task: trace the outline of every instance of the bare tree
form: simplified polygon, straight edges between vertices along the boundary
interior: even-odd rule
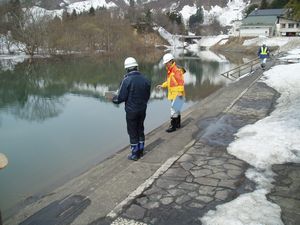
[[[49,21],[49,17],[45,16],[42,12],[35,12],[29,9],[24,9],[22,14],[18,15],[13,12],[9,12],[9,18],[11,26],[12,37],[25,45],[20,45],[20,50],[24,52],[32,57],[39,52],[40,49],[47,47],[47,43],[45,42],[46,38],[45,38],[47,33],[45,24]]]
[[[6,35],[2,36],[5,37],[1,40],[3,40],[3,45],[7,50],[9,54],[13,54],[15,53],[13,47],[13,46],[17,46],[17,42],[13,39],[10,31],[8,31]]]

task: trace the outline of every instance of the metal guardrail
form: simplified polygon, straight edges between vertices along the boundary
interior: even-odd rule
[[[247,73],[250,73],[255,70],[254,69],[256,65],[260,64],[260,59],[258,58],[254,58],[256,59],[251,60],[244,64],[230,70],[226,72],[219,74],[231,80],[234,80]]]
[[[246,63],[221,74],[219,74],[233,81],[240,77],[242,75],[253,72],[257,67],[256,66],[261,63],[259,58],[256,58],[251,60]],[[284,52],[278,52],[275,54],[270,54],[270,56],[269,60],[272,60],[274,64],[275,63],[286,63],[284,64],[291,63],[300,63],[300,59],[299,57],[291,58],[280,58],[284,56]]]

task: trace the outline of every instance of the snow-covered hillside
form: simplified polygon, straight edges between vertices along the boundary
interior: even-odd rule
[[[215,17],[218,20],[222,26],[230,26],[234,20],[241,20],[243,17],[243,11],[246,7],[249,4],[245,2],[247,1],[239,0],[231,0],[233,1],[228,1],[227,5],[223,8],[218,5],[213,6],[212,5],[210,9],[207,9],[203,8],[204,12],[204,24],[208,24],[212,22]],[[183,8],[180,12],[183,18],[185,23],[187,22],[191,15],[195,14],[197,10],[197,8],[195,4],[192,6],[187,5],[183,7]]]
[[[232,21],[239,19],[242,19],[243,14],[243,10],[246,8],[250,1],[246,0],[227,0],[213,1],[201,0],[200,4],[204,11],[204,24],[208,24],[214,20],[215,17],[219,21],[221,25],[226,26],[231,25]],[[110,8],[121,8],[128,7],[130,2],[129,0],[87,0],[83,1],[73,0],[54,0],[46,2],[48,4],[53,1],[55,6],[57,6],[55,10],[47,10],[46,12],[48,16],[51,11],[53,15],[61,16],[64,8],[71,14],[75,9],[76,13],[80,13],[89,11],[91,7],[96,9],[101,7]],[[169,10],[179,12],[182,16],[185,25],[190,17],[190,16],[195,14],[197,10],[196,1],[192,0],[181,0],[174,2],[175,1],[162,0],[158,1],[154,0],[141,0],[142,4],[147,8],[151,8],[152,10],[171,11]],[[36,5],[35,9],[39,8],[44,11],[46,10],[41,8],[45,5],[45,1],[40,1]]]

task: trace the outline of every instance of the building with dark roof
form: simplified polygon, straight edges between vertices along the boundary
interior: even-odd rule
[[[279,36],[300,36],[300,28],[299,26],[300,22],[289,19],[288,14],[288,9],[264,9],[262,10],[255,10],[249,14],[246,18],[243,19],[240,25],[235,32],[235,36],[241,36],[245,37],[250,36],[264,36],[268,37]]]

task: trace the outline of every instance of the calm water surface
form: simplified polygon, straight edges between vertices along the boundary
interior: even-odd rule
[[[0,64],[0,152],[4,153],[9,159],[9,166],[0,172],[0,206],[4,219],[12,215],[12,208],[18,203],[37,195],[42,194],[66,180],[77,175],[116,152],[122,147],[128,144],[128,137],[126,129],[124,105],[116,106],[105,100],[104,95],[105,91],[117,89],[124,72],[123,67],[123,58],[114,60],[86,58],[75,58],[71,59],[37,59],[30,65],[26,61],[13,66],[4,61]],[[195,58],[178,59],[178,64],[184,66],[187,71],[185,76],[187,93],[185,109],[207,96],[229,82],[218,74],[236,66],[227,61],[220,62],[212,61],[205,61]],[[140,69],[152,82],[152,92],[145,123],[146,133],[169,120],[169,103],[165,97],[165,92],[154,90],[154,86],[164,81],[165,77],[165,69],[160,62],[150,63],[140,63]]]

